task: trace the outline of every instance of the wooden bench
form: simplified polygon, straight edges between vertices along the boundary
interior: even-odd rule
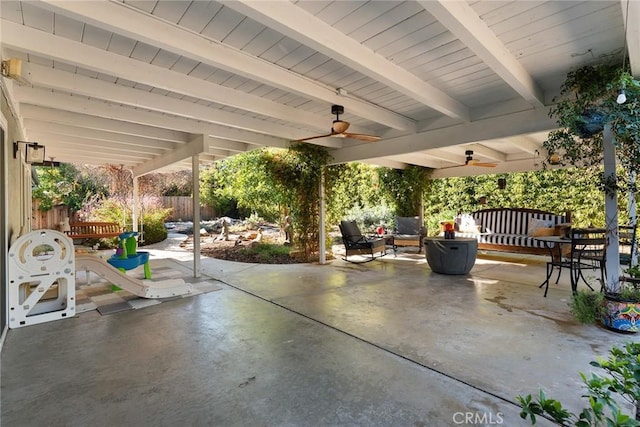
[[[118,237],[123,232],[123,228],[118,223],[104,222],[75,222],[69,224],[70,230],[65,232],[66,235],[72,239],[90,239],[109,238]]]

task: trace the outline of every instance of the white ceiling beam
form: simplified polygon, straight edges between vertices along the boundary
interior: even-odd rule
[[[101,73],[177,93],[283,120],[299,123],[319,129],[326,129],[327,123],[315,114],[210,82],[100,49],[78,42],[14,23],[9,23],[2,41],[8,46],[33,53]]]
[[[416,100],[448,116],[466,121],[470,120],[469,110],[466,106],[408,71],[395,64],[296,5],[288,1],[264,2],[266,1],[234,0],[221,2],[227,6],[323,54]]]
[[[87,155],[96,157],[101,159],[103,163],[107,157],[110,162],[126,160],[136,162],[140,162],[152,159],[155,155],[152,153],[143,153],[128,149],[123,149],[113,148],[98,141],[72,137],[64,137],[54,134],[38,132],[29,133],[30,139],[36,140],[41,144],[45,146],[45,153],[47,157],[53,156],[62,161],[67,161],[77,155]],[[60,157],[64,152],[68,157]]]
[[[464,162],[464,154],[463,152],[456,154],[450,152],[442,149],[431,149],[420,152],[430,157],[438,160],[442,160],[447,162],[460,163]]]
[[[167,129],[163,129],[155,127],[99,117],[89,115],[26,104],[21,105],[22,116],[26,119],[30,119],[43,122],[62,124],[90,129],[99,130],[127,135],[138,136],[177,143],[183,143],[188,141],[190,137],[188,133]]]
[[[190,133],[199,133],[211,135],[223,139],[228,139],[227,146],[222,148],[244,151],[261,146],[273,146],[283,148],[289,147],[289,142],[283,139],[220,125],[201,122],[185,118],[162,114],[154,112],[131,108],[76,96],[71,96],[46,90],[26,87],[21,87],[16,90],[16,96],[21,104],[21,108],[27,108],[26,104],[43,107],[49,109],[62,109],[72,112],[149,126],[155,126]]]
[[[535,107],[544,107],[544,94],[532,77],[481,18],[475,12],[466,1],[434,0],[419,0],[420,4],[446,28],[473,52],[521,96]]]
[[[132,150],[141,149],[146,149],[159,150],[159,153],[169,150],[174,149],[178,144],[166,141],[136,136],[120,134],[112,132],[85,128],[64,124],[51,123],[30,119],[24,119],[24,124],[29,134],[33,131],[44,132],[57,135],[61,137],[75,137],[112,143],[116,142],[122,145],[131,147]]]
[[[224,150],[213,147],[207,144],[207,151],[203,154],[207,154],[216,158],[226,158],[234,154],[236,154],[228,151],[229,150]]]
[[[242,143],[226,139],[218,138],[207,135],[207,142],[209,147],[212,148],[224,150],[230,153],[239,153],[247,151],[247,144]],[[242,149],[239,148],[242,147]]]
[[[388,158],[378,158],[374,159],[370,159],[361,163],[369,164],[375,166],[387,167],[394,169],[405,169],[408,165],[406,163]]]
[[[132,169],[133,175],[135,177],[141,176],[155,171],[196,155],[199,155],[208,151],[208,147],[204,135],[196,135],[191,141],[183,145],[179,148],[161,156],[159,156],[142,164],[138,165]]]
[[[86,21],[98,27],[178,54],[286,91],[327,102],[343,105],[353,114],[396,129],[411,131],[415,130],[415,122],[407,118],[363,101],[338,95],[334,88],[330,88],[271,63],[251,56],[239,50],[202,36],[185,28],[165,22],[153,16],[119,2],[96,1],[92,2],[75,2],[51,0],[44,0],[39,3],[47,5],[54,11],[81,21]]]
[[[55,89],[90,97],[150,110],[238,128],[255,132],[276,135],[286,138],[296,139],[304,137],[302,131],[287,126],[204,106],[198,104],[169,97],[108,82],[37,65],[29,64],[29,77],[33,84],[38,86]]]
[[[626,23],[626,38],[627,50],[629,58],[629,62],[632,74],[636,79],[640,79],[640,2],[635,0],[621,0],[621,4],[623,17]],[[628,8],[628,18],[627,15],[627,6]]]
[[[410,153],[410,154],[390,156],[386,158],[399,162],[400,162],[406,165],[408,164],[430,168],[436,168],[440,165],[435,161],[429,158],[427,154],[421,155],[423,153]]]
[[[541,155],[544,150],[546,152],[541,144],[531,137],[527,136],[516,136],[501,140],[512,144],[517,147],[521,150],[533,155],[537,153]]]
[[[332,157],[331,164],[335,164],[407,153],[464,144],[472,143],[489,139],[504,138],[536,132],[547,132],[557,127],[556,122],[549,118],[547,109],[535,109],[476,121],[440,129],[436,129],[415,134],[371,143],[366,145],[367,149],[363,151],[362,146],[343,148],[331,152]]]

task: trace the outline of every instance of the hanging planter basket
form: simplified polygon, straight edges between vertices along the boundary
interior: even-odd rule
[[[602,113],[592,109],[587,109],[576,121],[575,128],[576,134],[582,138],[590,138],[603,131],[605,117]]]

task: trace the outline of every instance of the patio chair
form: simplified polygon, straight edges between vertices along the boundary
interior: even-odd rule
[[[342,220],[339,225],[345,249],[345,256],[343,260],[354,263],[359,263],[368,262],[386,254],[385,238],[368,238],[362,235],[355,221],[350,221]],[[369,257],[363,261],[352,261],[347,258],[354,255],[364,255]],[[379,253],[381,255],[375,256]]]
[[[394,252],[397,252],[397,247],[419,247],[419,253],[422,251],[423,241],[425,234],[425,228],[422,223],[421,219],[417,216],[413,217],[396,217],[395,228],[393,235],[393,244]]]
[[[577,228],[571,230],[571,236],[570,251],[567,255],[558,260],[553,260],[547,263],[547,277],[550,278],[553,268],[558,268],[559,270],[556,282],[557,284],[563,268],[568,269],[570,274],[570,282],[573,293],[577,293],[577,286],[580,279],[592,290],[594,290],[587,281],[582,270],[599,270],[601,284],[605,284],[605,269],[606,247],[608,243],[606,229],[586,228]],[[544,296],[546,297],[548,291],[549,281],[547,279]]]
[[[619,229],[618,237],[619,241],[620,255],[620,265],[632,266],[631,265],[633,254],[637,252],[636,231],[636,226],[628,225],[620,225],[618,231]]]

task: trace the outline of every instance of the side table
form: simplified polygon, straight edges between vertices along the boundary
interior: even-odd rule
[[[476,261],[478,241],[474,238],[462,238],[446,239],[440,236],[435,237],[425,237],[424,242],[426,259],[432,271],[442,274],[459,275],[468,274],[473,267]]]

